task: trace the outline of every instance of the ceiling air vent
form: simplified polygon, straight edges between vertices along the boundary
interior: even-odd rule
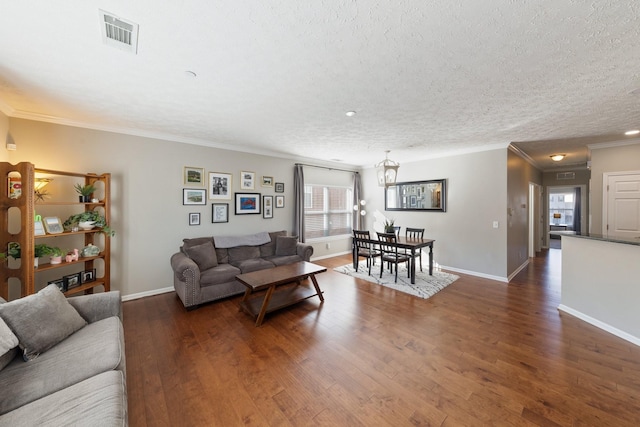
[[[116,16],[113,14],[100,10],[100,22],[103,41],[105,44],[136,54],[137,52],[138,26],[139,25],[132,22]]]
[[[560,172],[562,173],[557,173],[557,180],[570,180],[575,179],[575,172]]]

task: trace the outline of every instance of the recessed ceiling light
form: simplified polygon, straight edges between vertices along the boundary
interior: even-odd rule
[[[346,116],[351,117],[352,117],[357,113],[354,111],[348,111],[347,113],[346,111]]]
[[[625,135],[635,135],[640,134],[640,130],[632,130],[625,132]]]
[[[555,154],[550,156],[550,158],[554,161],[559,161],[563,160],[566,155],[567,154]]]

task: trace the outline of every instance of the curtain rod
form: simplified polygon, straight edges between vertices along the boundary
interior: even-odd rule
[[[359,171],[351,170],[336,168],[321,166],[308,164],[300,163],[296,163],[295,165],[305,166],[319,168],[330,170],[334,170],[352,173],[359,173]]]

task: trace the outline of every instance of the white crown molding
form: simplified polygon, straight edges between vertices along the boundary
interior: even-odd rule
[[[591,150],[596,149],[603,149],[615,147],[631,145],[640,144],[640,139],[624,139],[626,140],[621,140],[609,142],[590,144],[586,146]]]

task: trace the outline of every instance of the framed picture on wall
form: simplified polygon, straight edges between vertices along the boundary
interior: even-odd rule
[[[255,172],[245,171],[241,171],[240,175],[241,177],[241,189],[246,190],[253,190],[255,187]]]
[[[229,221],[229,215],[228,211],[229,203],[212,203],[212,223],[225,223]]]
[[[209,185],[209,199],[212,200],[231,199],[232,181],[232,175],[228,173],[216,172],[209,172]]]
[[[268,219],[274,218],[273,217],[273,196],[263,196],[263,218]]]
[[[273,177],[269,176],[262,176],[262,186],[265,187],[273,187]]]
[[[260,193],[235,193],[235,215],[252,214],[260,214],[261,210],[261,199],[260,201],[261,196]]]
[[[275,197],[275,207],[278,208],[284,208],[285,204],[285,197],[280,195]]]
[[[274,189],[276,193],[284,193],[284,183],[280,183],[276,182],[275,185],[275,189]]]
[[[183,189],[183,205],[206,205],[206,189]]]
[[[184,185],[193,186],[204,186],[204,169],[202,168],[193,167],[185,166],[184,169]]]
[[[200,225],[200,213],[189,213],[189,225],[191,226],[196,225]]]

